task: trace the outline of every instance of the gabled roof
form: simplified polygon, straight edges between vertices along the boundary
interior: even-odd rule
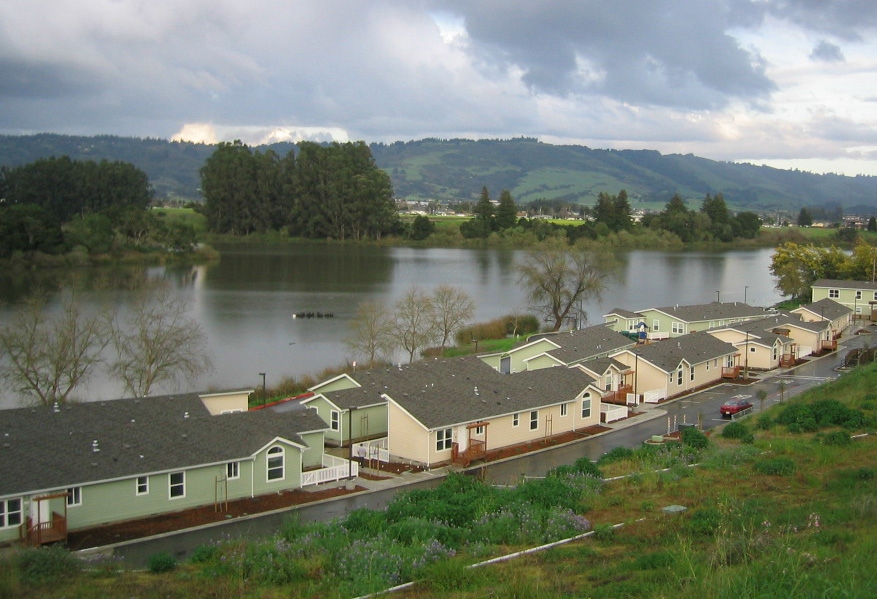
[[[738,322],[710,329],[706,332],[711,333],[722,331],[736,331],[744,334],[749,333],[749,343],[755,343],[771,347],[779,341],[784,344],[793,342],[786,336],[772,332],[776,329],[784,326],[779,321],[779,312],[774,315],[768,317]]]
[[[799,307],[791,312],[798,312],[804,310],[828,320],[836,320],[852,313],[851,309],[829,298],[825,298],[818,301]]]
[[[622,317],[626,319],[638,319],[642,317],[642,315],[631,311],[619,308],[614,308],[609,312],[603,315],[604,317],[613,316],[618,316]]]
[[[361,382],[359,387],[348,389],[326,392],[321,394],[331,403],[343,411],[351,409],[361,409],[380,404],[385,404],[387,401],[375,392],[374,386],[368,385],[362,385]],[[365,374],[357,374],[365,381],[372,379],[367,370]]]
[[[0,410],[0,496],[63,488],[95,482],[191,468],[196,466],[248,459],[273,440],[279,438],[291,443],[307,447],[300,435],[308,432],[323,431],[329,428],[313,410],[302,410],[281,416],[266,410],[211,416],[196,393],[138,399],[124,399],[63,405],[56,410],[50,406]],[[94,441],[99,451],[94,451]]]
[[[640,312],[656,311],[667,315],[676,320],[689,323],[716,320],[722,320],[760,317],[769,314],[765,309],[751,306],[742,302],[726,303],[713,302],[708,304],[681,306],[674,306],[644,309]]]
[[[733,345],[720,340],[705,332],[696,332],[659,342],[645,345],[641,345],[625,350],[654,365],[665,372],[673,372],[682,361],[695,365],[714,359],[737,353],[737,348]]]
[[[604,354],[613,353],[625,347],[633,346],[636,342],[621,333],[615,331],[603,324],[577,330],[558,333],[551,336],[550,340],[560,347],[546,352],[566,364],[570,364]]]
[[[360,381],[365,389],[372,389],[397,404],[428,429],[432,429],[480,421],[508,414],[531,410],[571,401],[595,381],[580,369],[559,366],[511,374],[502,374],[475,356],[467,356],[458,358],[422,361],[376,373],[372,382]]]
[[[866,289],[877,290],[877,282],[872,282],[849,280],[825,279],[819,279],[812,283],[811,288],[830,288],[862,290]]]
[[[604,357],[580,362],[575,365],[584,369],[590,373],[592,373],[598,376],[604,376],[610,369],[614,368],[621,372],[625,372],[631,370],[631,367],[613,358]]]
[[[755,322],[762,322],[768,325],[771,330],[779,328],[796,328],[815,333],[819,333],[825,331],[831,324],[827,321],[804,321],[799,314],[780,311],[772,316]]]

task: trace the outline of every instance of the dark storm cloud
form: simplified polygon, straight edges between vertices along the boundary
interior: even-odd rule
[[[620,101],[694,108],[723,106],[731,98],[756,98],[765,96],[774,89],[774,84],[766,77],[760,57],[751,50],[742,48],[727,32],[728,27],[759,23],[762,11],[756,8],[746,13],[738,8],[752,6],[746,2],[719,3],[685,0],[610,2],[580,2],[557,0],[536,3],[523,0],[487,0],[476,2],[462,0],[443,3],[444,8],[455,10],[464,17],[467,31],[472,40],[472,51],[488,63],[503,63],[508,69],[521,68],[525,82],[536,92],[555,94],[590,93],[606,94]]]
[[[858,40],[864,38],[868,32],[877,28],[877,3],[872,0],[768,0],[764,5],[765,9],[775,17],[811,30],[830,33],[842,39]]]
[[[811,60],[826,62],[844,62],[844,57],[840,47],[822,39],[809,55]]]

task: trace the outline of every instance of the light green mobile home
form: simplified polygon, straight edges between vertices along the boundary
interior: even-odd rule
[[[198,395],[188,394],[0,411],[0,429],[5,433],[4,460],[0,466],[0,543],[22,541],[39,545],[68,530],[78,530],[302,487],[302,472],[322,466],[324,422],[311,410],[279,414],[266,410],[213,415]]]

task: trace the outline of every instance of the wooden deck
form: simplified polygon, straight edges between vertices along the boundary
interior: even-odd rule
[[[38,546],[49,543],[67,540],[67,519],[61,514],[57,512],[53,512],[51,521],[34,524],[31,518],[28,518],[26,523],[21,525],[20,534],[20,540],[25,544],[31,546]]]

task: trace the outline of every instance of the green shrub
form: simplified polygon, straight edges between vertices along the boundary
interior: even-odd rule
[[[770,430],[775,424],[774,420],[770,416],[766,415],[761,415],[758,419],[756,423],[756,428],[763,431]]]
[[[757,461],[754,465],[755,470],[759,473],[767,475],[780,476],[789,476],[795,473],[797,468],[797,464],[793,459],[786,457],[778,457],[774,458],[770,458]]]
[[[633,448],[619,446],[614,448],[600,457],[597,463],[599,465],[605,465],[627,459],[633,456],[634,452]]]
[[[826,434],[822,437],[822,443],[826,445],[835,446],[844,446],[852,444],[852,439],[848,433],[844,431],[833,431]]]
[[[599,541],[610,541],[614,539],[616,531],[615,527],[612,524],[598,524],[594,526],[594,538]]]
[[[695,449],[705,449],[709,444],[709,439],[704,433],[692,425],[691,427],[682,428],[681,435],[682,443],[687,447]]]
[[[693,512],[688,522],[688,528],[693,535],[700,536],[711,536],[715,534],[721,522],[721,514],[717,508],[711,507],[704,507]]]
[[[365,508],[360,508],[350,512],[345,519],[343,527],[356,536],[370,536],[378,534],[384,530],[386,526],[386,518],[384,512]]]
[[[817,423],[821,427],[838,426],[849,429],[855,429],[861,427],[864,421],[864,415],[859,411],[848,407],[837,400],[832,399],[816,400],[812,405],[812,410]]]
[[[461,560],[448,559],[434,562],[424,568],[423,573],[426,583],[433,591],[444,593],[466,590],[477,578],[479,573],[469,567]]]
[[[216,545],[208,544],[203,544],[196,547],[192,552],[189,558],[189,562],[201,564],[209,562],[218,555],[218,548]]]
[[[149,556],[147,562],[147,567],[150,572],[155,573],[162,573],[170,571],[177,567],[177,562],[174,556],[167,552],[159,552]]]
[[[64,576],[74,574],[80,570],[81,564],[77,558],[64,548],[60,547],[40,547],[23,549],[15,555],[15,561],[22,581],[31,584],[41,584],[50,582]]]
[[[722,438],[735,439],[742,439],[750,434],[748,428],[742,422],[731,422],[724,427],[721,434]]]

